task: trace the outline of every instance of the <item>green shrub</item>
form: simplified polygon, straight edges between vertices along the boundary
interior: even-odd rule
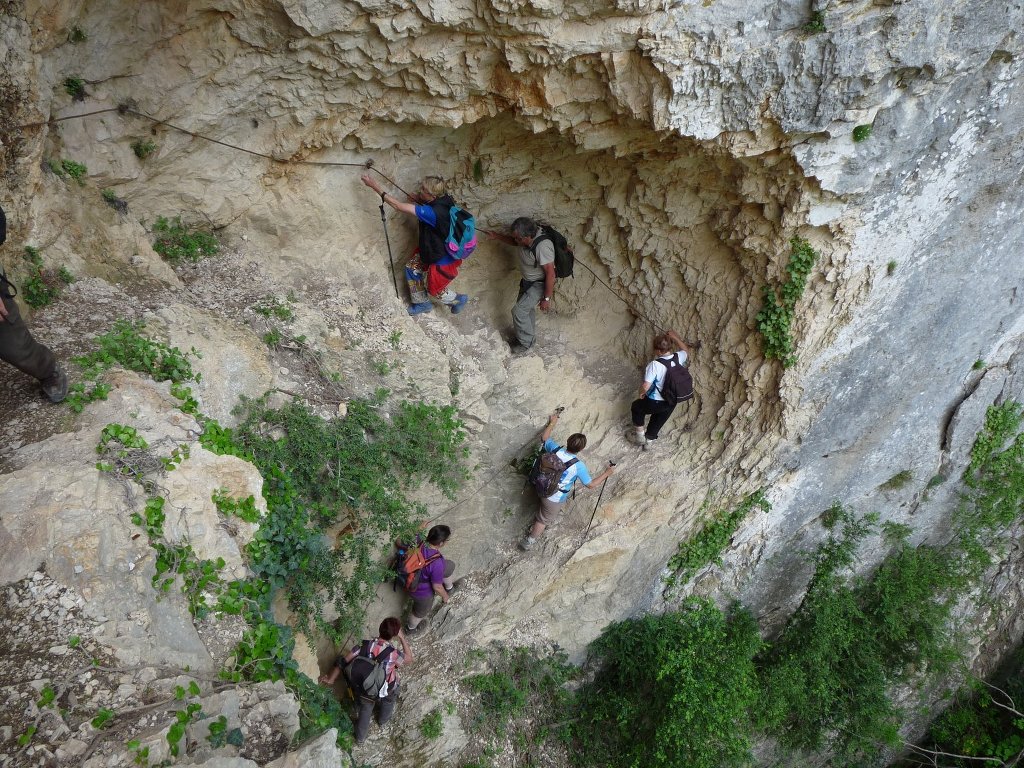
[[[756,508],[765,513],[770,512],[771,506],[762,489],[749,496],[731,512],[721,513],[706,523],[696,535],[680,543],[677,552],[669,561],[670,577],[666,580],[668,585],[683,583],[699,570],[709,563],[721,564],[720,554],[729,543],[740,523]]]
[[[149,375],[157,381],[170,381],[175,384],[198,380],[199,376],[193,370],[187,355],[179,349],[150,339],[143,334],[145,327],[143,323],[132,323],[124,319],[116,321],[111,331],[96,338],[97,350],[72,361],[81,368],[79,380],[71,386],[67,401],[74,412],[81,412],[86,403],[105,398],[110,388],[100,380],[107,370],[115,365]]]
[[[489,671],[464,677],[461,685],[469,691],[470,728],[475,734],[473,741],[483,752],[475,757],[487,758],[505,744],[510,742],[517,753],[516,761],[527,765],[540,764],[542,746],[552,733],[552,727],[560,723],[564,726],[567,714],[571,707],[572,696],[565,686],[576,674],[576,669],[568,664],[566,654],[557,648],[549,653],[522,646],[510,649],[493,646],[489,650],[473,649],[467,655],[467,664],[476,659],[485,661]]]
[[[80,186],[84,186],[86,174],[88,173],[86,165],[67,159],[60,160],[62,170],[69,176],[77,182]]]
[[[577,721],[572,728],[575,764],[632,768],[636,766],[710,768],[746,765],[750,760],[750,711],[757,699],[757,681],[753,660],[762,643],[753,616],[737,606],[726,614],[707,599],[689,599],[679,612],[614,623],[592,644],[591,651],[599,666],[593,681],[582,688],[577,698]]]
[[[795,363],[794,344],[791,334],[791,328],[796,304],[804,292],[809,274],[819,256],[807,240],[795,235],[790,241],[791,251],[786,270],[788,279],[777,285],[766,284],[763,289],[763,305],[756,318],[757,327],[762,336],[765,357],[769,359],[779,359],[787,369]]]
[[[804,33],[815,34],[826,31],[826,27],[824,13],[823,11],[816,11],[812,13],[810,20],[803,26]]]
[[[20,286],[23,298],[30,307],[38,309],[49,305],[61,296],[64,288],[74,282],[74,276],[63,266],[55,269],[45,267],[38,249],[32,246],[25,246],[24,256],[29,265],[28,275],[22,282]]]
[[[86,93],[84,80],[76,77],[69,77],[64,80],[63,84],[66,92],[72,97],[74,101],[81,101],[85,99]]]
[[[855,126],[852,133],[852,138],[854,142],[862,142],[868,139],[872,134],[872,126],[867,124]]]
[[[154,250],[171,264],[178,264],[184,261],[195,263],[203,259],[217,254],[219,250],[219,242],[213,233],[183,224],[179,216],[169,220],[161,215],[154,224],[153,232],[158,235],[153,245]]]
[[[131,148],[138,159],[144,160],[156,151],[157,147],[156,143],[151,140],[139,138],[131,143]]]
[[[443,733],[443,721],[440,709],[434,709],[422,718],[419,728],[421,734],[428,739],[438,739]]]
[[[879,490],[885,491],[898,490],[906,486],[913,479],[913,474],[911,470],[902,470],[891,477],[886,481],[878,486]]]
[[[424,508],[407,500],[404,491],[428,480],[450,495],[466,477],[463,427],[453,409],[403,401],[389,421],[380,412],[386,391],[372,401],[352,400],[345,419],[324,420],[298,402],[279,409],[268,408],[265,399],[243,400],[238,412],[243,420],[234,430],[225,430],[208,420],[202,441],[209,450],[243,456],[255,464],[265,479],[264,494],[269,510],[248,550],[254,572],[272,589],[283,588],[300,629],[311,637],[315,627],[337,639],[361,632],[364,607],[386,574],[380,562],[380,542],[410,535],[415,529],[415,516],[429,517]],[[324,537],[321,529],[337,521],[347,521],[347,531],[335,547]],[[340,617],[333,624],[323,619],[325,605],[332,603]]]
[[[68,41],[73,44],[78,44],[84,42],[88,39],[87,35],[82,28],[77,25],[71,27],[68,33]]]

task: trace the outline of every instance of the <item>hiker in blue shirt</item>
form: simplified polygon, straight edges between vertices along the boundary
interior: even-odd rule
[[[658,439],[660,431],[674,411],[676,403],[667,403],[661,393],[670,364],[686,366],[693,350],[672,330],[655,337],[653,344],[655,358],[646,366],[643,380],[639,390],[639,397],[631,404],[632,429],[627,431],[627,438],[645,450],[650,450],[654,441]],[[651,418],[645,429],[645,421],[648,414]]]
[[[368,173],[361,176],[362,182],[380,195],[383,202],[398,211],[416,218],[419,223],[418,246],[404,269],[410,292],[411,305],[407,310],[411,316],[432,311],[431,297],[449,307],[453,314],[460,313],[468,301],[468,295],[455,293],[448,286],[457,276],[461,261],[447,252],[446,241],[450,227],[450,212],[456,201],[447,193],[444,180],[436,176],[425,176],[416,193],[409,196],[409,202],[402,202],[389,193],[384,192],[379,182]],[[475,239],[467,246],[468,251],[475,247]]]
[[[613,474],[614,469],[612,465],[596,477],[592,478],[586,465],[578,459],[578,455],[586,446],[586,436],[580,433],[570,435],[564,448],[550,438],[559,418],[558,413],[550,415],[546,428],[541,436],[542,450],[546,452],[554,452],[567,466],[558,481],[556,491],[545,498],[541,498],[537,513],[530,530],[519,543],[520,550],[528,551],[533,549],[537,541],[547,526],[557,522],[564,504],[577,479],[587,488],[598,488],[604,480]]]

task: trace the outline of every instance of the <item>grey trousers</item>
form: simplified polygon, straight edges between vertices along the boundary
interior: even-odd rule
[[[25,373],[41,381],[47,379],[55,372],[57,361],[52,351],[35,340],[29,331],[22,318],[16,302],[13,298],[0,297],[8,313],[6,319],[0,321],[0,358]]]
[[[358,707],[358,719],[355,726],[355,739],[357,743],[362,743],[367,737],[374,708],[379,705],[378,723],[382,726],[390,720],[394,713],[398,695],[398,686],[397,682],[392,693],[385,698],[373,700],[357,695]]]
[[[519,293],[517,301],[512,310],[513,325],[516,336],[520,345],[527,348],[532,346],[536,338],[536,319],[537,307],[543,295],[545,285],[544,281],[532,282],[521,280]]]

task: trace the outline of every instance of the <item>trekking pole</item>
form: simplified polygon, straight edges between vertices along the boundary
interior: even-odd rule
[[[379,208],[385,236],[389,257],[389,261],[391,269],[391,273],[397,298],[401,299],[397,283],[397,278],[395,274],[393,258],[386,221],[384,198],[382,194]]]
[[[606,477],[602,485],[597,502],[593,513],[589,523],[588,524],[584,537],[588,534],[594,520],[602,498],[606,486],[609,478]],[[609,461],[609,467],[615,467],[617,462]]]

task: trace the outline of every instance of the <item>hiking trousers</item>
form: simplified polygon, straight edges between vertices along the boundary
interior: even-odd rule
[[[361,696],[357,696],[358,706],[358,717],[355,727],[355,741],[360,744],[366,739],[375,707],[379,706],[378,723],[382,726],[386,724],[394,714],[398,693],[398,683],[395,683],[387,697],[382,699],[371,699]]]
[[[6,319],[0,320],[0,359],[42,382],[52,376],[56,369],[57,361],[51,350],[34,339],[24,322],[15,299],[3,294],[0,298],[8,313]]]
[[[644,437],[649,440],[657,439],[661,428],[664,426],[676,407],[665,402],[648,398],[643,398],[633,401],[631,408],[632,422],[635,428],[644,426],[646,415],[650,417]]]
[[[529,348],[534,344],[536,337],[536,319],[537,307],[544,294],[545,281],[531,281],[521,280],[517,301],[512,310],[513,327],[518,341],[522,347]]]

